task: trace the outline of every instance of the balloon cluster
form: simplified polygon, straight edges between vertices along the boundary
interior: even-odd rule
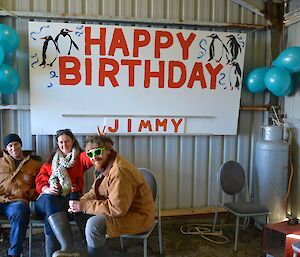
[[[18,46],[19,44],[19,37],[16,31],[11,27],[4,24],[0,24],[0,93],[7,94],[11,94],[16,92],[19,87],[20,81],[19,75],[15,69],[9,65],[3,63],[3,62],[5,58],[5,54],[13,52]]]
[[[295,46],[287,48],[279,54],[279,55],[274,61],[271,68],[267,67],[261,67],[254,69],[250,72],[246,78],[246,85],[249,91],[253,93],[257,93],[262,92],[267,89],[277,96],[286,96],[290,94],[293,89],[293,85],[299,83],[300,62],[300,47]]]

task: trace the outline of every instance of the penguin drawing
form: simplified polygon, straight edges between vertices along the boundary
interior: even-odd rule
[[[212,35],[207,36],[212,38],[212,40],[209,47],[209,57],[208,61],[210,61],[214,59],[216,62],[220,62],[223,57],[224,52],[224,48],[227,56],[228,50],[226,46],[222,41],[217,34],[210,34]]]
[[[232,62],[237,59],[239,52],[241,52],[241,47],[237,40],[236,39],[234,35],[230,35],[225,37],[228,37],[229,39],[226,44],[228,47],[230,51],[231,57],[232,58],[228,58],[228,63]]]
[[[234,61],[233,61],[229,70],[229,81],[231,90],[233,90],[235,86],[238,90],[240,89],[241,81],[241,76],[242,74],[241,69],[238,62]]]
[[[56,43],[53,39],[52,36],[47,36],[42,38],[40,38],[45,40],[43,44],[42,53],[42,61],[40,65],[38,66],[45,66],[46,64],[52,67],[52,66],[55,61],[57,57],[57,52],[60,53],[59,49]],[[55,57],[53,58],[51,62],[46,63],[47,57],[47,52],[53,53],[53,49],[55,51]],[[50,49],[51,47],[52,49]],[[49,61],[49,58],[48,59]]]
[[[73,45],[78,51],[79,49],[77,45],[74,41],[69,33],[69,32],[73,32],[73,31],[66,28],[65,28],[61,30],[59,34],[55,37],[55,41],[57,44],[57,45],[59,48],[62,47],[62,44],[59,43],[59,39],[62,37],[67,39],[69,42],[69,46],[68,53],[66,54],[70,55],[72,47]],[[67,41],[66,42],[67,44]]]

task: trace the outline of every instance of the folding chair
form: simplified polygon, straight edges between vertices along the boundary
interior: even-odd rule
[[[150,235],[157,224],[158,226],[158,236],[160,255],[163,251],[162,246],[162,238],[161,219],[160,200],[159,193],[159,189],[155,178],[151,171],[145,168],[139,168],[139,169],[143,174],[145,178],[145,179],[150,186],[151,188],[154,200],[156,200],[158,205],[158,216],[155,221],[155,222],[150,230],[146,232],[139,234],[125,234],[120,236],[120,240],[122,250],[123,248],[123,238],[143,239],[144,257],[147,257],[147,240]]]
[[[219,183],[217,197],[216,209],[214,218],[213,229],[214,232],[216,224],[218,212],[218,206],[221,206],[236,216],[235,240],[234,247],[234,251],[237,251],[237,247],[239,224],[239,218],[244,217],[262,216],[266,216],[266,222],[268,222],[268,216],[270,213],[268,209],[254,202],[246,201],[246,198],[242,201],[237,201],[237,196],[243,189],[246,184],[247,187],[247,182],[243,167],[237,162],[232,160],[224,163],[221,167],[219,171]],[[222,192],[232,196],[236,200],[229,202],[224,202],[226,203],[219,202],[220,188],[222,189]]]

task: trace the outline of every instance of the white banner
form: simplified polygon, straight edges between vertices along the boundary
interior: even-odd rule
[[[112,129],[107,133],[126,134],[206,134],[225,135],[236,134],[239,109],[246,38],[246,34],[190,30],[83,24],[63,23],[29,22],[30,77],[31,111],[31,126],[33,134],[54,134],[57,129],[70,128],[76,133],[96,133],[97,125]],[[155,125],[157,121],[168,124],[166,128]],[[172,118],[175,123],[181,120],[181,125],[172,128]],[[128,130],[129,119],[134,125],[134,129]],[[147,129],[139,129],[139,124],[148,124]],[[114,129],[116,120],[119,122],[118,130]]]

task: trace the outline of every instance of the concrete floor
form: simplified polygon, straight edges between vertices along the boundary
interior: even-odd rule
[[[171,218],[163,218],[162,222],[163,238],[163,255],[159,254],[157,235],[157,230],[154,230],[148,241],[148,257],[156,257],[160,256],[171,257],[254,257],[259,257],[266,256],[261,252],[262,244],[262,232],[257,229],[251,224],[244,230],[240,228],[240,233],[237,252],[233,252],[234,226],[234,219],[230,218],[222,227],[217,228],[222,229],[223,233],[230,241],[225,244],[217,244],[207,241],[198,234],[189,235],[181,233],[181,226],[184,226],[184,231],[193,224],[207,224],[211,226],[213,217],[207,216],[191,216]],[[124,242],[125,249],[120,251],[119,239],[108,239],[109,247],[117,251],[117,256],[136,257],[143,256],[143,250],[142,241],[138,241],[133,239],[126,239]],[[35,228],[33,238],[33,257],[45,256],[44,251],[44,237],[42,228]],[[77,250],[81,252],[82,257],[86,257],[85,245],[78,230],[74,226],[74,238]],[[6,252],[8,245],[8,230],[5,229],[4,237],[0,241],[0,257],[6,257]],[[25,249],[23,257],[28,257],[28,241],[24,245]],[[203,225],[198,226],[203,227]]]

